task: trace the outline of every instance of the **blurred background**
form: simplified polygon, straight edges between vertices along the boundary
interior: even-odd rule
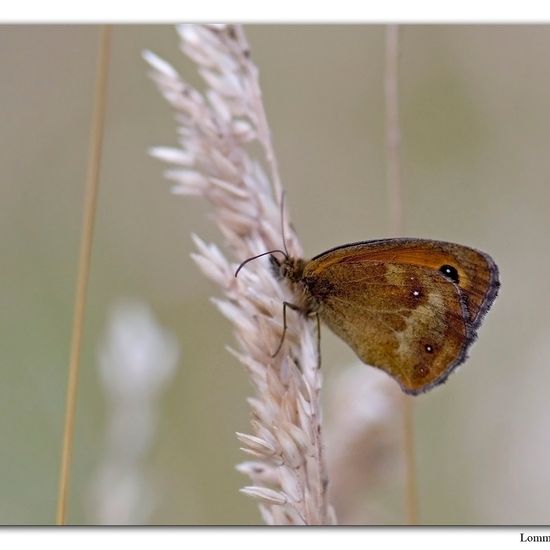
[[[460,242],[489,252],[500,266],[502,288],[465,365],[444,386],[416,399],[417,460],[422,524],[547,524],[547,495],[550,484],[549,330],[550,326],[550,214],[550,26],[448,26],[430,25],[401,27],[401,106],[403,150],[404,235]],[[248,430],[247,396],[252,393],[244,369],[223,348],[232,342],[230,327],[208,300],[219,291],[203,277],[189,256],[193,249],[190,233],[221,243],[203,202],[171,195],[162,174],[164,166],[147,156],[149,146],[176,144],[173,115],[148,78],[141,50],[150,49],[173,64],[188,81],[199,83],[192,65],[178,52],[178,38],[172,26],[115,26],[114,31],[105,146],[80,381],[68,523],[99,522],[94,485],[105,457],[111,411],[98,368],[113,308],[122,300],[146,303],[150,314],[178,346],[177,363],[158,397],[153,434],[141,467],[153,494],[147,524],[261,524],[256,504],[237,490],[249,481],[234,469],[244,458],[233,432]],[[73,303],[98,35],[96,26],[3,26],[0,33],[1,102],[0,193],[0,411],[0,524],[49,524],[54,523]],[[245,27],[257,63],[291,216],[309,257],[341,243],[389,236],[385,171],[383,83],[385,32],[384,26],[254,25]],[[326,395],[354,354],[326,329],[322,339]],[[400,476],[375,489],[383,508],[364,522],[402,523]]]

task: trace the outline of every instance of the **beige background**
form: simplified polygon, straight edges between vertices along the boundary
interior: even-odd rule
[[[402,30],[401,87],[405,235],[457,241],[489,252],[500,266],[502,289],[467,363],[446,386],[417,399],[417,444],[422,520],[430,524],[490,524],[547,523],[550,479],[549,391],[550,231],[550,26],[407,26]],[[230,328],[207,299],[218,291],[201,276],[191,258],[191,231],[220,242],[201,202],[170,195],[160,164],[146,155],[148,146],[176,144],[172,114],[147,77],[141,51],[146,47],[170,61],[195,83],[192,67],[178,54],[176,33],[171,26],[115,26],[103,172],[80,387],[69,522],[90,522],[88,492],[101,452],[106,420],[95,355],[111,305],[120,297],[140,298],[151,305],[163,325],[175,333],[183,348],[178,373],[163,402],[155,449],[146,468],[158,485],[157,506],[151,522],[185,524],[259,523],[256,505],[237,491],[246,481],[233,467],[242,457],[233,433],[247,430],[248,412],[244,399],[251,391],[243,369],[223,349],[231,340]],[[3,26],[0,30],[0,141],[0,369],[0,524],[48,524],[54,521],[68,351],[97,38],[96,27]],[[341,243],[388,236],[385,177],[383,72],[384,28],[379,26],[254,26],[246,27],[261,80],[287,195],[288,209],[309,256]],[[323,348],[328,384],[337,369],[353,359],[346,346],[325,330]],[[389,523],[402,522],[401,508],[396,499],[382,518]]]

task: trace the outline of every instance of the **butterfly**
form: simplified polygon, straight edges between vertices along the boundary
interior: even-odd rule
[[[276,276],[288,282],[299,303],[284,302],[283,314],[286,328],[286,307],[298,310],[305,315],[316,315],[338,336],[347,343],[364,363],[383,370],[397,381],[406,394],[419,394],[445,382],[451,372],[467,358],[468,349],[475,340],[478,328],[497,295],[500,283],[497,265],[488,254],[462,245],[439,241],[411,238],[393,238],[352,243],[330,249],[309,260],[294,258],[283,251],[269,251]],[[273,252],[280,252],[285,256],[282,261],[273,256]]]

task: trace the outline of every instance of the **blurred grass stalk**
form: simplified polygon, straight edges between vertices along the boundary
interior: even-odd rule
[[[179,352],[177,341],[174,336],[159,326],[148,306],[138,302],[121,302],[112,309],[105,337],[99,352],[99,372],[107,403],[107,431],[102,459],[91,487],[90,514],[93,524],[110,525],[136,525],[149,523],[155,500],[153,486],[145,469],[145,462],[151,449],[158,421],[160,402],[164,392],[175,373]]]
[[[328,389],[326,403],[328,415],[326,431],[327,455],[330,478],[330,498],[335,508],[339,523],[349,525],[397,523],[398,516],[394,509],[385,510],[388,500],[379,503],[380,490],[386,494],[401,490],[403,460],[401,430],[402,422],[401,408],[402,392],[387,374],[358,362],[339,370]]]

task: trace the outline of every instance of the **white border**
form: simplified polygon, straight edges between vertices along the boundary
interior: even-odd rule
[[[342,527],[324,528],[193,528],[94,528],[6,529],[0,531],[0,543],[7,548],[54,548],[58,550],[86,550],[131,548],[137,550],[159,547],[165,550],[181,550],[185,548],[215,548],[247,550],[280,550],[286,548],[310,547],[318,550],[340,548],[348,550],[362,550],[380,548],[388,548],[434,550],[448,550],[469,548],[496,548],[503,550],[521,545],[520,536],[550,535],[550,528],[515,527],[511,528],[456,528],[436,527],[432,528],[414,527],[387,528],[367,527],[346,528]]]
[[[149,2],[127,2],[108,0],[95,0],[91,2],[78,2],[63,0],[18,0],[17,2],[3,1],[0,22],[8,23],[39,22],[60,23],[95,22],[166,23],[183,21],[198,22],[287,22],[340,23],[363,22],[381,23],[388,22],[428,23],[458,22],[462,23],[483,22],[489,23],[518,22],[550,22],[550,3],[538,0],[523,0],[519,2],[498,3],[487,0],[462,0],[458,2],[447,2],[431,0],[339,0],[331,2],[320,0],[280,0],[274,1],[250,0],[156,0]]]

